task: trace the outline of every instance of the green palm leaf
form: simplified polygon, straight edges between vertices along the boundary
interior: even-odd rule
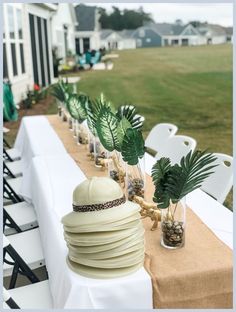
[[[152,177],[156,188],[154,196],[154,201],[157,202],[159,208],[166,208],[169,206],[170,200],[174,203],[176,203],[189,193],[196,189],[200,187],[203,181],[213,173],[212,169],[218,165],[211,164],[217,159],[210,153],[198,151],[192,152],[191,150],[187,155],[187,156],[181,158],[180,165],[176,164],[173,166],[170,165],[170,161],[166,158],[162,158],[153,166],[152,173]]]
[[[133,129],[138,129],[142,128],[145,118],[143,116],[136,114],[136,108],[132,105],[123,105],[119,107],[116,114],[117,117],[120,121],[124,117],[129,121]]]
[[[122,145],[121,151],[123,159],[126,162],[130,165],[136,165],[138,162],[139,158],[143,158],[145,151],[144,142],[141,131],[134,129],[131,128],[127,129],[123,140]]]
[[[181,159],[180,166],[176,165],[170,169],[170,178],[169,176],[167,191],[173,202],[177,202],[189,193],[198,188],[201,187],[202,182],[213,173],[212,169],[218,165],[210,165],[217,159],[212,154],[198,151],[194,152],[190,151],[187,156]]]
[[[111,151],[115,150],[120,151],[121,145],[120,147],[120,143],[118,139],[117,130],[118,122],[116,117],[111,111],[109,107],[103,107],[101,108],[96,124],[96,128],[99,139],[104,148],[111,152]]]

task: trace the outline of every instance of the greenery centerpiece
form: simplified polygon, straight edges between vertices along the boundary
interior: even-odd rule
[[[65,83],[63,79],[59,79],[58,83],[54,85],[53,85],[52,89],[51,94],[56,98],[58,107],[58,113],[61,118],[62,116],[62,120],[64,121],[67,121],[66,111],[66,107],[67,101],[68,100],[71,93],[71,87],[67,81],[67,79]]]
[[[155,187],[155,191],[153,199],[157,206],[162,211],[161,222],[162,238],[161,243],[164,247],[172,249],[183,247],[185,242],[185,214],[186,206],[185,199],[187,194],[200,187],[203,181],[213,173],[212,169],[216,166],[212,164],[216,159],[211,153],[196,151],[194,152],[190,151],[186,156],[182,157],[180,164],[172,165],[169,158],[162,158],[156,162],[152,169],[152,177]]]

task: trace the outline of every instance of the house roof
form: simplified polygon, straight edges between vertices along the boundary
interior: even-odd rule
[[[151,28],[159,34],[159,35],[164,36],[172,35],[175,36],[179,35],[182,33],[186,26],[183,26],[178,24],[160,23],[153,23],[148,26]]]
[[[136,29],[125,29],[123,30],[118,32],[119,35],[123,38],[131,38],[135,30]]]
[[[114,32],[114,30],[110,29],[102,29],[100,32],[100,38],[102,39],[106,39],[110,34]]]
[[[94,6],[85,6],[84,4],[80,4],[76,6],[75,7],[75,12],[78,24],[79,24],[76,28],[77,31],[94,31],[95,27],[96,7]]]
[[[213,36],[227,35],[226,34],[226,29],[222,26],[214,24],[202,23],[197,27],[196,28],[202,35],[206,35],[206,33],[210,31]]]

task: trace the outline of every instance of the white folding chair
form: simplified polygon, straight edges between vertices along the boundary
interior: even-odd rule
[[[22,176],[22,165],[21,160],[18,160],[16,161],[4,163],[4,167],[9,171],[10,171],[13,176],[16,177]],[[5,173],[4,176],[7,177],[7,173]]]
[[[23,179],[23,177],[16,177],[18,178],[8,179],[7,181],[10,186],[14,191],[17,195],[21,197],[19,194],[19,192]]]
[[[215,172],[209,176],[203,183],[201,187],[202,190],[215,198],[218,202],[223,203],[232,187],[233,183],[233,157],[230,156],[225,154],[218,153],[214,153],[214,154],[217,158],[215,162],[212,164],[217,164],[219,165],[211,170]]]
[[[6,148],[3,149],[3,153],[4,161],[7,162],[13,162],[13,161],[21,159],[21,157],[20,152],[15,148],[4,149]]]
[[[40,267],[45,265],[44,257],[41,245],[41,241],[40,237],[39,228],[34,229],[19,233],[8,236],[7,239],[10,244],[28,266],[33,270]],[[3,276],[7,276],[12,275],[13,269],[12,261],[11,257],[7,254],[4,260],[3,269]]]
[[[24,201],[20,202],[14,204],[5,206],[3,210],[3,224],[4,234],[6,235],[10,235],[14,234],[18,232],[21,232],[37,227],[38,225],[37,219],[33,205],[28,203]]]
[[[179,164],[182,157],[187,155],[190,151],[194,151],[196,147],[197,143],[193,138],[187,136],[177,135],[169,138],[158,153],[155,156],[156,159],[159,159],[163,157],[167,157],[170,158],[172,164]]]
[[[11,260],[14,265],[14,270],[10,280],[9,291],[3,288],[3,292],[4,308],[17,309],[43,309],[52,308],[52,299],[50,291],[49,286],[48,280],[40,282],[38,278],[17,251],[12,245],[9,239],[3,235],[3,250],[4,260],[5,262],[6,256],[10,256]],[[26,286],[14,288],[15,286],[17,277],[19,273],[20,273],[27,277],[32,284]],[[24,243],[30,243],[28,240]]]
[[[145,141],[145,146],[157,152],[162,149],[163,146],[169,138],[173,136],[177,132],[178,128],[174,124],[166,123],[160,123],[153,127],[149,133]]]
[[[50,291],[49,284],[48,280],[47,280],[21,287],[19,287],[9,290],[3,289],[3,297],[4,301],[3,308],[6,309],[53,309],[52,299]]]

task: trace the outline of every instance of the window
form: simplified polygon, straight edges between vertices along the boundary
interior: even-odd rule
[[[24,73],[25,73],[25,69],[24,54],[24,48],[23,43],[20,43],[20,52],[21,66],[21,72]]]
[[[8,4],[7,10],[8,8],[8,20],[9,36],[12,39],[16,38],[15,37],[15,30],[14,15],[13,6],[9,5]]]
[[[19,39],[23,39],[23,35],[22,22],[22,13],[20,9],[17,9],[17,25],[18,37]]]
[[[16,54],[16,50],[15,43],[11,43],[11,54],[12,58],[13,74],[15,76],[17,76],[18,73],[17,68]]]
[[[6,15],[5,18],[5,26],[7,26],[7,34],[6,30],[3,36],[3,40],[5,45],[3,53],[4,53],[4,75],[9,76],[9,79],[20,75],[26,73],[25,58],[24,48],[23,23],[22,10],[18,7],[11,4],[6,5],[6,11],[4,11]],[[12,66],[8,67],[7,62],[11,62]],[[9,51],[9,55],[8,56],[7,51]],[[10,73],[9,71],[10,68]]]
[[[151,42],[151,38],[146,38],[146,42],[149,43]]]
[[[8,71],[7,60],[6,47],[6,43],[3,43],[3,78],[8,78]]]

